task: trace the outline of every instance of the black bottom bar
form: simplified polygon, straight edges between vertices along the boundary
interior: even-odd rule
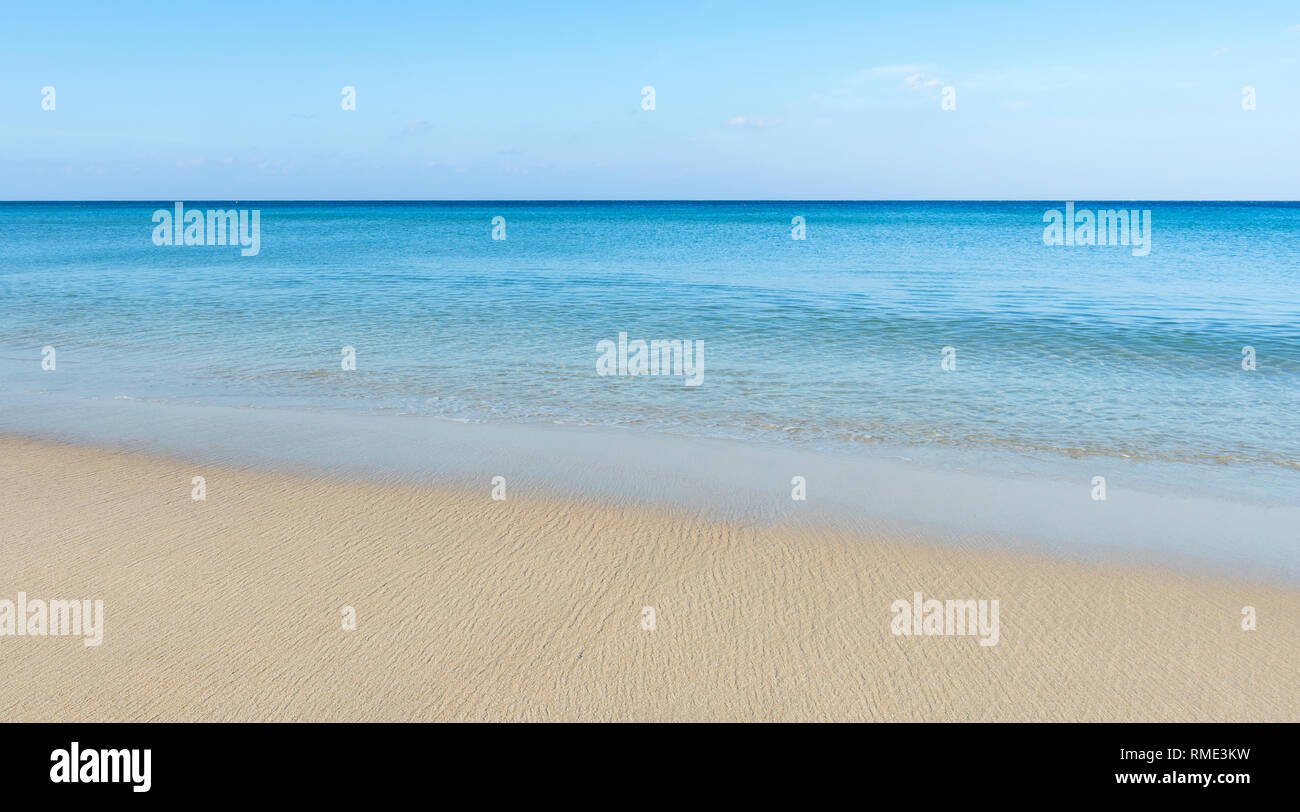
[[[1296,725],[1193,724],[1073,725],[982,724],[946,725],[641,725],[423,725],[90,724],[10,725],[0,728],[0,760],[7,799],[28,794],[51,799],[144,802],[161,799],[245,800],[259,798],[358,800],[420,793],[430,800],[456,803],[450,791],[470,789],[484,799],[508,791],[611,807],[656,794],[679,798],[683,780],[699,785],[705,793],[754,794],[778,788],[815,792],[840,786],[866,800],[884,788],[915,790],[926,803],[937,794],[1048,799],[1086,797],[1186,799],[1193,795],[1226,801],[1259,791],[1277,793],[1293,787]]]

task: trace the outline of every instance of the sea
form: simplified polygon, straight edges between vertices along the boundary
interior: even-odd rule
[[[419,202],[134,201],[0,203],[0,432],[158,451],[219,461],[295,465],[391,478],[483,480],[497,472],[557,493],[575,490],[779,521],[820,503],[867,519],[979,538],[997,535],[1194,559],[1296,577],[1300,509],[1300,203],[1116,201],[874,202],[781,201]],[[257,253],[232,245],[158,244],[159,215],[183,209],[258,211]],[[1051,244],[1044,231],[1069,202],[1076,211],[1130,210],[1149,228],[1149,252],[1127,245]],[[694,377],[666,362],[661,375],[600,363],[608,348],[642,341],[689,348]],[[805,479],[806,500],[794,499],[795,477]]]

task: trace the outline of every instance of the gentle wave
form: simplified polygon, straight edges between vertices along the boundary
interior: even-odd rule
[[[688,436],[730,437],[848,451],[881,443],[1277,469],[1288,476],[1300,467],[1300,205],[1131,203],[1153,212],[1152,252],[1140,258],[1119,247],[1043,246],[1042,213],[1056,203],[779,203],[738,204],[256,204],[262,211],[262,253],[252,259],[219,247],[159,248],[150,243],[152,204],[0,204],[0,251],[0,381],[13,397],[26,392],[439,416],[457,420],[636,426]],[[596,344],[622,332],[634,338],[702,340],[706,351],[703,385],[694,389],[673,378],[602,378],[595,375]],[[39,377],[39,350],[58,346],[58,380]],[[791,240],[790,221],[797,214],[808,221],[807,240]],[[493,216],[506,217],[509,239],[490,239]],[[356,348],[357,370],[340,370],[342,346]],[[941,349],[956,348],[956,370],[941,370]],[[1240,366],[1247,345],[1257,354],[1256,370]]]

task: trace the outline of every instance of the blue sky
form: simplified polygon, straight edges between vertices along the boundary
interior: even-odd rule
[[[1274,3],[888,3],[565,3],[475,3],[183,2],[169,3],[7,3],[0,13],[0,199],[603,199],[678,198],[974,199],[1300,199],[1300,4]],[[340,109],[343,86],[356,87],[357,110]],[[1256,110],[1242,110],[1242,87],[1255,87]],[[640,108],[645,85],[655,87],[656,110]],[[955,89],[956,110],[941,110],[942,88]],[[55,87],[55,111],[40,108],[45,86]]]

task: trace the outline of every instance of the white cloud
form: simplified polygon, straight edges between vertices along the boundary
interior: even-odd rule
[[[926,77],[924,73],[918,72],[906,77],[903,81],[904,87],[916,90],[941,86],[944,82],[936,77]]]
[[[816,93],[812,100],[820,105],[839,110],[855,110],[884,102],[880,89],[887,86],[897,87],[900,80],[904,88],[918,90],[942,87],[946,82],[930,73],[935,69],[933,65],[898,64],[879,66],[863,69],[846,76],[839,87],[824,93]],[[743,126],[738,122],[728,122],[734,126]]]
[[[256,167],[262,172],[266,174],[289,174],[290,168],[279,160],[264,160],[256,161]]]
[[[780,119],[752,118],[744,116],[735,116],[726,122],[727,126],[760,129],[766,129],[777,125],[781,123]]]

